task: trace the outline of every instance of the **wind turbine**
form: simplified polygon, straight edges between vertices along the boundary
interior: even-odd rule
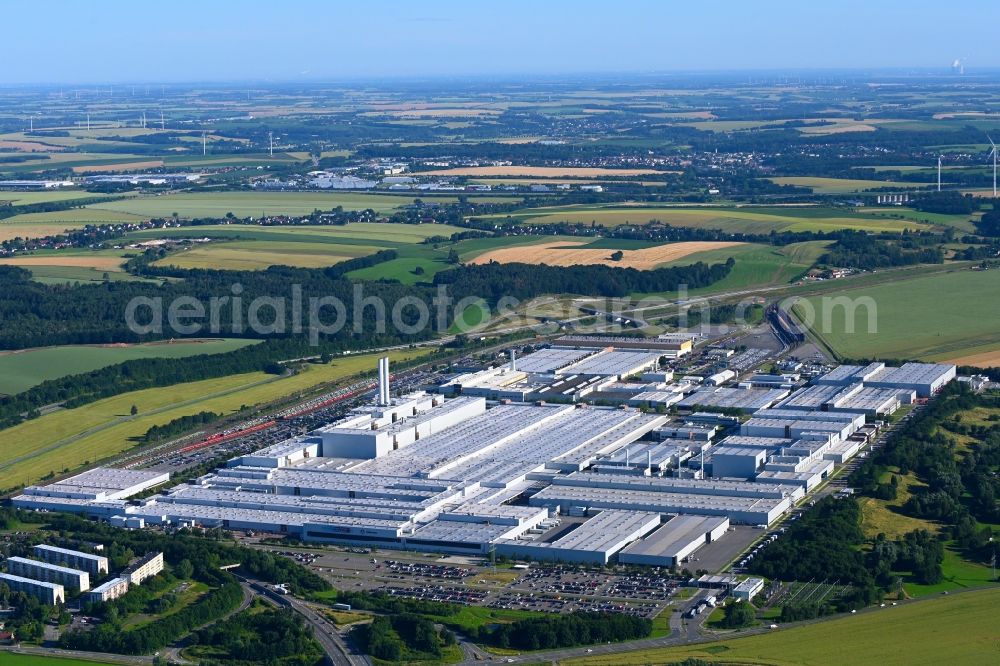
[[[204,157],[207,153],[207,131],[203,130],[202,135],[203,151],[203,155]]]
[[[269,156],[273,158],[273,132],[268,132],[269,138]]]
[[[937,191],[940,192],[941,190],[941,182],[942,160],[943,155],[939,155],[937,162]]]
[[[997,161],[998,153],[996,145],[988,135],[987,136],[992,148],[990,154],[987,159],[992,157],[993,161],[993,197],[997,198]]]
[[[163,111],[161,110],[160,114],[161,118],[161,131],[165,131],[165,124]]]

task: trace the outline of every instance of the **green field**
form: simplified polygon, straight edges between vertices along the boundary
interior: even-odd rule
[[[203,411],[230,414],[245,406],[261,405],[309,390],[323,383],[339,381],[353,374],[371,371],[375,366],[375,355],[356,355],[337,359],[327,365],[307,365],[301,374],[283,377],[257,372],[130,392],[71,409],[57,411],[0,431],[0,440],[5,441],[4,458],[0,465],[0,488],[33,483],[50,472],[59,473],[64,469],[72,470],[88,462],[93,463],[128,449],[153,425],[161,425],[179,417]],[[424,355],[429,351],[425,348],[389,353],[390,358],[397,361]],[[140,410],[137,416],[129,415],[132,404]]]
[[[892,283],[858,287],[846,284],[833,295],[815,296],[806,299],[816,315],[809,330],[839,356],[853,358],[918,358],[941,360],[961,357],[971,350],[979,352],[1000,347],[1000,311],[988,305],[1000,297],[1000,271],[974,271],[967,268],[957,268],[949,272],[925,276],[906,277]],[[848,327],[845,307],[835,307],[837,297],[858,298],[853,331]],[[876,320],[870,330],[866,304],[875,303]],[[801,321],[804,305],[800,303],[795,310]]]
[[[85,660],[81,659],[22,654],[6,651],[0,652],[4,666],[93,666],[96,664],[119,664],[128,663],[125,661],[107,661]]]
[[[0,394],[14,394],[25,390],[46,380],[87,372],[110,365],[137,358],[179,358],[201,354],[212,354],[228,352],[258,342],[251,340],[229,339],[208,339],[204,340],[184,340],[172,342],[122,346],[71,346],[51,347],[14,352],[0,352]]]
[[[464,230],[458,227],[441,224],[414,225],[385,223],[356,223],[345,225],[298,225],[290,226],[228,225],[209,225],[187,228],[153,229],[130,233],[127,238],[128,243],[163,238],[200,238],[204,237],[241,240],[276,242],[347,244],[396,248],[419,243],[426,238],[439,235],[446,236]]]
[[[900,207],[893,207],[889,208],[868,208],[867,212],[874,215],[904,218],[928,224],[953,227],[963,232],[974,233],[975,227],[972,221],[982,215],[977,213],[969,215],[933,213]]]
[[[909,220],[896,220],[848,210],[817,207],[728,207],[674,206],[580,205],[526,209],[510,215],[515,219],[534,224],[565,222],[587,224],[594,222],[610,227],[628,224],[645,224],[655,221],[672,226],[719,229],[743,233],[769,233],[773,231],[831,231],[845,228],[892,232],[921,228],[925,226]]]
[[[730,257],[734,258],[736,263],[729,275],[709,287],[690,291],[690,295],[697,295],[736,291],[759,287],[788,283],[808,270],[824,252],[828,241],[809,241],[780,247],[755,244],[725,248],[692,254],[669,265],[687,265],[700,261],[708,264],[723,263]]]
[[[64,210],[20,214],[3,220],[2,224],[12,224],[29,225],[60,223],[67,223],[79,226],[89,223],[111,223],[144,221],[145,217],[119,211],[100,208],[101,204],[94,204],[86,206]]]
[[[919,183],[856,179],[851,179],[820,177],[774,177],[769,179],[777,185],[789,185],[812,188],[816,194],[836,194],[860,192],[868,189],[889,187],[900,189],[918,188],[924,185],[930,185],[930,182],[923,184]]]
[[[208,237],[226,242],[193,245],[188,249],[180,250],[159,261],[158,265],[172,265],[184,268],[259,269],[272,265],[286,265],[302,267],[325,267],[349,259],[368,255],[384,249],[391,249],[399,253],[397,259],[350,273],[352,279],[396,279],[409,284],[422,280],[430,280],[435,273],[451,266],[446,262],[451,243],[443,243],[438,249],[421,241],[431,236],[448,236],[462,230],[457,227],[436,224],[414,225],[383,223],[357,223],[343,226],[331,225],[267,227],[252,225],[214,225],[198,227],[196,232],[186,229],[149,230],[130,234],[129,241],[136,242],[157,238],[173,238]],[[461,252],[464,243],[474,243],[476,239],[454,245]],[[495,239],[515,244],[519,239]],[[414,272],[418,266],[425,270],[422,276]]]
[[[89,199],[106,195],[79,190],[56,189],[44,191],[0,191],[0,205],[7,201],[16,206],[62,201]]]
[[[330,243],[246,241],[230,241],[195,245],[188,249],[180,250],[161,260],[157,261],[156,265],[168,265],[186,269],[196,268],[226,270],[261,270],[273,265],[283,265],[307,268],[325,267],[353,258],[372,254],[383,248],[361,245],[334,245]]]
[[[107,211],[138,216],[143,218],[156,217],[168,218],[175,212],[182,218],[215,217],[221,218],[230,212],[239,217],[258,217],[264,215],[307,215],[318,209],[329,210],[340,206],[347,210],[361,210],[369,208],[381,213],[389,213],[412,203],[415,198],[430,202],[449,203],[457,201],[457,196],[434,196],[392,195],[349,192],[271,192],[221,191],[217,192],[185,192],[147,197],[141,197],[93,205],[94,215],[100,215]],[[469,197],[473,201],[491,201],[497,198],[481,197]]]
[[[1000,588],[952,595],[881,609],[793,628],[781,629],[759,635],[675,648],[659,648],[567,660],[559,663],[583,666],[641,666],[645,664],[668,664],[690,659],[700,659],[713,664],[788,666],[867,666],[961,664],[993,664],[1000,658],[1000,646],[997,639],[996,610],[1000,602]]]

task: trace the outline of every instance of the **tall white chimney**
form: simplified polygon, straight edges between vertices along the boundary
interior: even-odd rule
[[[381,357],[378,363],[378,402],[380,406],[388,406],[390,402],[389,367],[389,357]]]
[[[511,372],[516,372],[516,350],[512,349],[510,352],[510,368]]]

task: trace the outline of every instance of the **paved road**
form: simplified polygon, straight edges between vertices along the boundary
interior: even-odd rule
[[[147,656],[129,656],[83,651],[65,650],[61,649],[29,646],[0,646],[0,651],[9,652],[17,654],[50,657],[73,658],[92,661],[99,664],[148,665],[153,663],[153,657]],[[0,662],[4,661],[0,657]]]
[[[316,639],[320,644],[332,663],[337,665],[360,666],[371,666],[371,662],[366,655],[357,653],[348,646],[346,641],[333,624],[314,610],[308,603],[289,595],[282,595],[275,592],[262,582],[238,576],[250,586],[255,592],[264,596],[269,600],[297,611],[312,628]]]

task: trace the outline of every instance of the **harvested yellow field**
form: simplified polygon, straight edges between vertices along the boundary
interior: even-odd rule
[[[948,362],[960,366],[971,366],[983,368],[1000,367],[1000,349],[984,352],[971,354],[955,358],[949,359]]]
[[[388,115],[404,118],[427,117],[477,117],[495,115],[499,115],[502,111],[494,109],[484,109],[470,108],[462,109],[450,108],[448,109],[440,108],[438,109],[424,109],[406,110],[387,112]]]
[[[521,176],[538,177],[572,177],[589,178],[605,176],[616,176],[625,177],[676,172],[647,169],[622,169],[578,167],[540,167],[508,165],[508,166],[461,167],[419,172],[420,175],[485,177]]]
[[[500,263],[522,263],[545,264],[553,266],[565,266],[599,264],[608,264],[616,267],[649,270],[666,263],[673,262],[695,253],[735,246],[744,245],[740,242],[681,242],[634,250],[621,250],[581,247],[588,243],[582,241],[558,241],[543,244],[496,249],[485,253],[472,260],[471,264],[484,264],[493,261]],[[614,261],[609,258],[615,251],[620,251],[624,254],[620,260]]]
[[[0,259],[0,265],[33,266],[60,266],[92,268],[96,270],[119,270],[124,260],[120,257],[106,256],[83,256],[79,255],[71,256],[54,254],[56,255],[15,257]]]
[[[89,165],[77,166],[71,167],[74,173],[111,172],[136,170],[163,167],[163,160],[148,160],[146,161],[98,165]]]
[[[46,152],[63,150],[65,148],[58,146],[48,145],[43,143],[31,141],[0,140],[0,149],[5,149],[23,152]]]
[[[61,233],[69,229],[81,228],[84,224],[80,223],[76,224],[71,223],[47,224],[42,223],[38,224],[25,224],[19,223],[5,222],[0,224],[0,242],[17,238],[38,238]]]

